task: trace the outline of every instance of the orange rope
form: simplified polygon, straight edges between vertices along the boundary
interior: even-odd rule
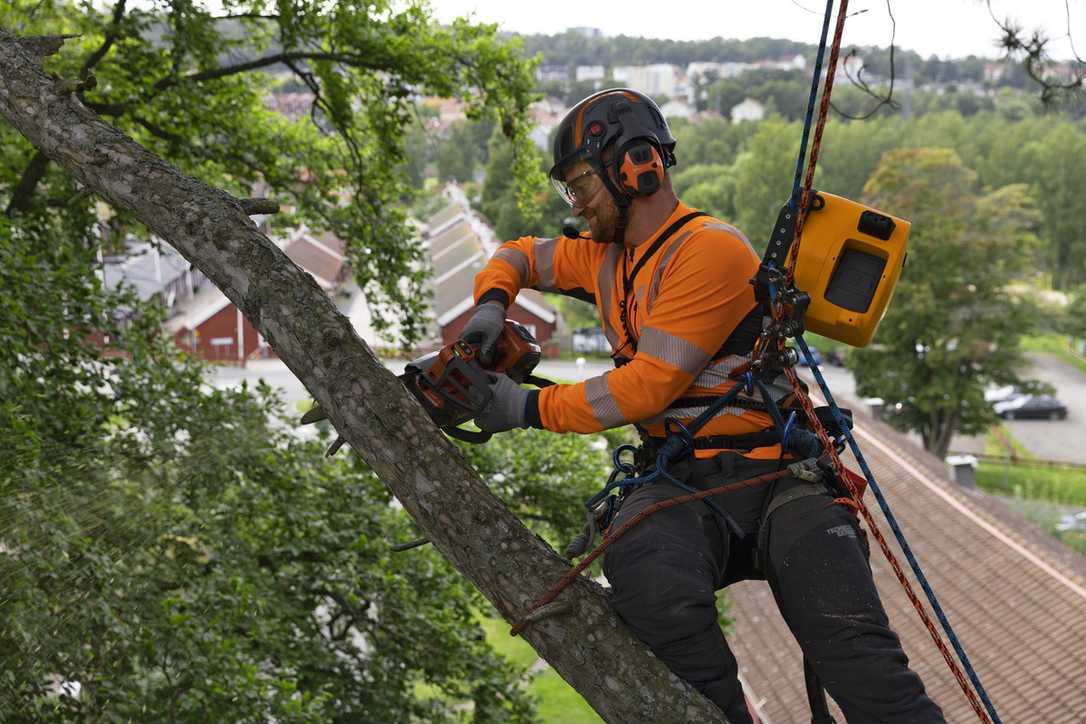
[[[662,510],[727,492],[766,483],[789,474],[788,468],[741,481],[725,484],[696,493],[677,496],[661,501],[646,508],[638,513],[612,533],[605,533],[603,541],[576,566],[564,575],[549,591],[534,602],[525,613],[521,620],[512,627],[510,634],[515,636],[522,632],[529,623],[528,619],[539,609],[552,601],[600,555],[613,543],[650,515]]]

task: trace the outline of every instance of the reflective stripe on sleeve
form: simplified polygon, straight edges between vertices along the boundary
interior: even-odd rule
[[[651,418],[641,421],[642,425],[663,425],[667,418],[686,419],[691,419],[696,417],[707,409],[708,405],[703,406],[668,409]],[[715,419],[728,415],[740,416],[747,412],[744,408],[728,406],[722,409],[715,414],[711,419]]]
[[[517,271],[520,276],[520,286],[526,286],[528,282],[529,272],[529,261],[527,255],[518,249],[507,247],[502,247],[494,254],[493,258],[500,259],[511,265]]]
[[[586,400],[603,429],[607,429],[625,424],[627,421],[620,411],[617,402],[611,393],[607,381],[610,371],[600,376],[591,378],[585,382],[585,388]]]
[[[710,364],[704,368],[693,382],[693,386],[709,389],[713,389],[729,380],[728,375],[739,366],[749,361],[748,356],[736,355],[728,355],[722,359]]]
[[[645,327],[641,332],[638,350],[658,359],[693,376],[699,373],[704,367],[711,355],[693,344],[679,337],[657,329]]]
[[[538,288],[543,291],[553,291],[557,290],[554,271],[554,256],[557,245],[557,238],[537,238],[534,243],[534,252],[536,269],[538,280]]]

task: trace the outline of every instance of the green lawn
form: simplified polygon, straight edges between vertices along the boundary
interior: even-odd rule
[[[1086,533],[1076,532],[1062,533],[1056,530],[1056,525],[1064,515],[1078,512],[1086,508],[1086,469],[1047,467],[1031,463],[1035,458],[1009,432],[1001,422],[990,430],[986,440],[985,453],[991,455],[1015,455],[1020,462],[1014,465],[1009,462],[985,461],[979,463],[976,472],[978,485],[987,491],[1002,496],[1007,504],[1082,554],[1086,555]]]
[[[1082,554],[1086,555],[1086,532],[1072,532],[1062,533],[1056,530],[1056,524],[1066,515],[1081,512],[1084,506],[1058,504],[1035,500],[1031,500],[1009,496],[1001,496],[1006,504],[1046,530],[1056,537]]]
[[[536,697],[538,704],[538,719],[543,724],[598,724],[602,720],[575,690],[571,687],[550,667],[538,674],[529,687],[529,691]]]
[[[526,689],[537,699],[538,721],[542,724],[596,724],[602,720],[575,690],[571,687],[552,669],[548,667],[533,675]],[[510,625],[499,617],[484,617],[480,615],[479,620],[488,641],[495,650],[513,663],[516,668],[526,671],[539,657],[533,648],[520,637],[514,637],[509,634]]]
[[[1004,424],[999,423],[990,430],[986,438],[985,453],[989,455],[1016,456],[1018,463],[985,460],[978,463],[976,474],[978,486],[988,491],[1017,498],[1060,504],[1086,506],[1086,469],[1076,468],[1050,467],[1034,463],[1035,457],[1009,432]]]
[[[1086,358],[1072,350],[1070,337],[1053,333],[1048,333],[1041,335],[1024,335],[1021,339],[1021,346],[1024,351],[1031,352],[1042,352],[1055,354],[1065,361],[1075,366],[1082,372],[1086,372]]]
[[[487,641],[496,651],[507,659],[518,669],[525,670],[539,657],[534,650],[523,638],[509,635],[511,625],[498,616],[486,617],[479,615],[479,622],[485,633]]]
[[[1039,500],[1055,503],[1086,506],[1086,470],[1080,469],[1035,467],[1025,462],[1021,464],[1004,464],[997,462],[984,461],[979,463],[976,472],[978,485],[988,491],[1033,500]]]

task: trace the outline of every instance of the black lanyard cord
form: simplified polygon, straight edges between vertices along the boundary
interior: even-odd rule
[[[628,344],[635,355],[637,351],[637,345],[630,327],[627,306],[631,291],[631,286],[638,273],[649,259],[657,252],[670,237],[692,219],[702,216],[709,216],[705,211],[695,211],[685,215],[670,225],[665,231],[660,234],[646,253],[635,264],[631,273],[627,272],[627,256],[623,254],[623,295],[619,302],[619,316],[623,326],[627,342],[619,348],[619,352]]]

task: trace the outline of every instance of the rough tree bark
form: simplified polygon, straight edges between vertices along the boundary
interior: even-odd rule
[[[390,371],[384,368],[310,276],[297,267],[255,227],[238,199],[185,176],[94,115],[71,92],[72,85],[48,76],[24,43],[0,29],[0,116],[20,131],[37,149],[107,201],[134,214],[154,233],[167,240],[219,287],[259,330],[330,417],[336,429],[383,480],[442,554],[478,587],[509,622],[518,619],[528,605],[569,569],[566,563],[495,498],[455,448],[434,426]],[[719,709],[675,676],[634,639],[613,614],[600,587],[582,578],[559,597],[570,605],[570,612],[529,625],[523,637],[609,722],[724,722]]]

